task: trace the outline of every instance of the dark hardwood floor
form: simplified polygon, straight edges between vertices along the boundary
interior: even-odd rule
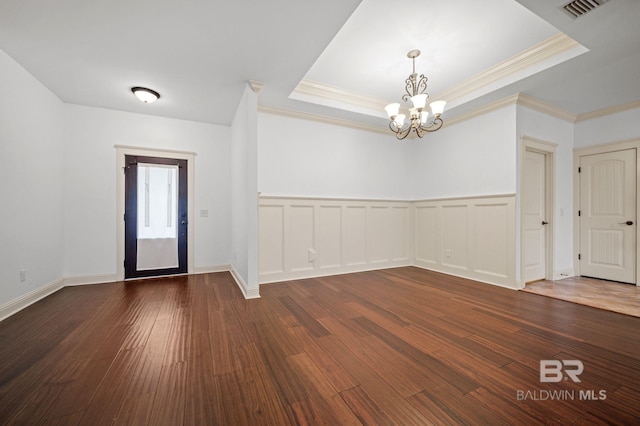
[[[409,267],[261,286],[261,299],[245,301],[229,274],[224,273],[65,288],[0,323],[0,424],[267,425],[308,424],[386,424],[409,425],[440,424],[639,424],[640,418],[640,319],[523,292],[514,291]],[[540,383],[540,360],[580,360],[585,367],[577,383],[570,379]]]

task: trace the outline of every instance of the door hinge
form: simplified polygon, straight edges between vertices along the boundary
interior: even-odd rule
[[[578,167],[578,173],[581,173],[581,167]]]
[[[581,212],[579,209],[578,214],[578,216],[581,216]]]
[[[578,259],[581,260],[581,254],[578,254]]]

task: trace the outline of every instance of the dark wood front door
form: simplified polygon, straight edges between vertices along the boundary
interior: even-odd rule
[[[187,257],[188,203],[187,160],[153,157],[125,155],[125,279],[187,273]]]

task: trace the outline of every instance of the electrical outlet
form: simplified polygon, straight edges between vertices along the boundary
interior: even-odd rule
[[[308,259],[309,263],[312,263],[316,261],[317,255],[315,250],[311,248],[309,249],[308,250]]]
[[[26,280],[26,270],[20,270],[20,282],[25,282]]]

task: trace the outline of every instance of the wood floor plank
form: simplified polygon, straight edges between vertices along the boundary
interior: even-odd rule
[[[366,318],[361,317],[354,320],[367,329],[374,335],[379,338],[391,348],[395,348],[401,354],[417,364],[429,369],[431,373],[440,377],[454,386],[462,393],[466,393],[477,388],[481,385],[466,375],[452,369],[436,358],[419,350],[419,349],[384,329]]]
[[[53,426],[74,426],[80,424],[81,419],[85,413],[83,411],[65,416],[47,420],[42,425]]]
[[[291,344],[292,340],[285,329],[278,329],[271,325],[261,324],[258,327],[256,344],[264,363],[270,374],[275,380],[276,388],[281,399],[289,404],[308,399],[309,396],[301,379],[289,365],[288,357],[299,353],[303,350],[299,346]]]
[[[319,322],[302,307],[289,296],[282,296],[280,299],[287,309],[293,314],[303,327],[307,328],[312,335],[316,337],[320,337],[328,335],[329,333]]]
[[[489,412],[478,406],[472,407],[469,401],[465,400],[464,396],[454,392],[448,392],[444,393],[441,391],[435,392],[431,390],[425,390],[412,396],[409,400],[432,424],[441,425],[458,425],[489,424],[496,425],[507,424],[500,421]]]
[[[394,425],[392,421],[360,386],[357,386],[343,391],[340,393],[342,398],[350,408],[362,425]]]
[[[186,364],[182,362],[163,365],[158,385],[158,389],[155,395],[148,424],[157,425],[175,425],[184,423],[186,404],[186,386],[187,368]]]
[[[86,411],[102,381],[111,367],[113,360],[108,358],[103,358],[93,359],[89,358],[70,364],[78,367],[77,376],[72,379],[63,386],[59,397],[54,405],[46,417],[52,419],[68,416],[80,411],[84,413]]]
[[[339,363],[327,352],[320,347],[315,339],[310,336],[307,331],[298,327],[288,330],[301,342],[304,352],[322,373],[324,377],[328,380],[333,388],[338,392],[355,387],[358,383],[344,366]]]
[[[313,402],[314,407],[320,408],[320,417],[323,423],[331,424],[350,425],[360,424],[357,418],[345,403],[331,383],[306,353],[301,353],[290,358],[291,362],[305,380],[310,397],[307,401]]]
[[[377,371],[364,363],[350,351],[343,341],[340,341],[336,336],[330,335],[318,339],[320,345],[333,355],[333,357],[349,371],[359,384],[372,398],[391,420],[397,424],[428,424],[427,419],[400,394],[391,390],[389,383],[379,376]]]
[[[124,424],[147,425],[236,424],[266,425],[311,424],[388,424],[411,425],[440,424],[637,424],[640,420],[640,319],[529,293],[514,291],[411,267],[399,268],[262,285],[260,299],[245,300],[229,272],[63,288],[0,323],[0,424]],[[586,367],[578,382],[541,383],[539,368],[541,359],[580,359]],[[540,391],[565,391],[570,399],[540,398]],[[602,390],[607,399],[590,399]]]

